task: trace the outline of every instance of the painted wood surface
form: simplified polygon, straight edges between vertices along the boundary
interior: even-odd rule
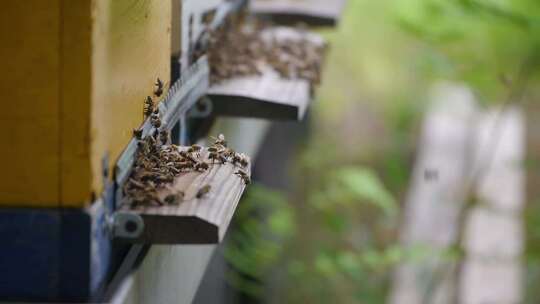
[[[170,37],[171,27],[171,1],[147,0],[124,0],[116,1],[96,0],[93,9],[94,16],[92,78],[92,121],[90,133],[91,143],[92,190],[100,194],[102,187],[101,181],[103,169],[101,163],[104,156],[108,154],[110,170],[132,137],[132,130],[140,126],[143,121],[142,109],[144,98],[152,94],[155,82],[158,77],[166,83],[169,82],[170,71],[171,41]]]
[[[62,33],[64,12],[62,1],[36,1],[14,1],[3,4],[0,13],[0,34],[4,42],[0,52],[1,66],[7,71],[2,74],[0,84],[3,94],[3,110],[0,114],[0,135],[6,143],[0,151],[0,158],[5,160],[4,169],[11,174],[3,174],[0,178],[0,205],[7,206],[29,205],[34,206],[58,206],[60,202],[62,173],[61,169],[63,143],[61,139],[62,122],[60,118],[63,111],[61,100],[65,89],[62,80],[62,70],[70,68],[65,66],[65,60],[62,56],[64,41],[63,36],[70,33]],[[82,99],[83,106],[88,102]],[[39,153],[34,152],[39,146]]]
[[[167,83],[169,78],[170,56],[171,1],[146,0],[121,0],[117,1],[95,0],[72,1],[59,0],[55,1],[14,1],[4,4],[0,13],[2,25],[1,36],[6,43],[0,52],[3,67],[11,72],[2,75],[2,88],[6,105],[0,116],[0,134],[9,144],[6,149],[0,149],[0,158],[7,160],[4,168],[12,174],[0,177],[0,205],[23,207],[83,207],[89,203],[93,193],[98,196],[102,189],[102,159],[107,155],[111,165],[131,138],[131,130],[142,122],[142,104],[145,97],[152,94],[153,84],[158,76]],[[39,146],[39,153],[34,152]]]
[[[90,267],[91,248],[90,244],[91,230],[91,218],[89,214],[80,210],[17,209],[4,208],[0,209],[0,237],[2,241],[2,250],[0,261],[0,301],[19,302],[27,302],[34,301],[44,303],[74,302],[79,303],[87,301],[90,294],[91,274],[95,270]]]

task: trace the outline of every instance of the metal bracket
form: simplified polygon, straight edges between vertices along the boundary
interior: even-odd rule
[[[114,238],[128,238],[133,239],[137,238],[141,235],[144,230],[144,222],[141,216],[135,213],[129,212],[114,212],[109,219],[109,227],[111,234]]]
[[[210,98],[206,97],[201,98],[189,111],[188,113],[188,117],[193,118],[205,118],[210,116],[213,111],[213,104]]]

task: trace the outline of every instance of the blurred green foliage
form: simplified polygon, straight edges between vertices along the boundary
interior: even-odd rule
[[[530,63],[531,81],[537,81],[537,63],[536,56],[540,56],[540,0],[391,0],[387,1],[349,0],[345,14],[338,29],[322,31],[331,44],[323,81],[314,110],[313,136],[298,159],[298,188],[291,193],[280,193],[258,185],[252,186],[240,205],[235,220],[238,224],[226,250],[226,257],[236,271],[229,273],[229,282],[246,295],[273,303],[384,303],[390,283],[390,269],[404,260],[420,263],[434,257],[455,260],[462,256],[457,248],[451,248],[438,252],[426,247],[402,248],[397,245],[400,205],[408,184],[421,119],[430,87],[435,81],[448,80],[468,83],[484,102],[504,102],[512,85],[518,79],[521,66]],[[540,248],[533,246],[527,252],[529,296],[533,304],[538,297],[534,284],[540,280]],[[527,215],[528,243],[540,243],[540,210],[531,210]]]
[[[443,64],[430,64],[432,74],[461,81],[465,81],[478,90],[484,100],[500,102],[507,96],[507,85],[518,79],[522,65],[533,57],[537,57],[540,50],[540,2],[535,0],[396,0],[396,10],[400,26],[419,37],[430,46],[444,59]],[[537,75],[538,59],[531,61],[534,66],[531,71],[535,79]]]
[[[282,244],[288,240],[295,232],[295,223],[293,210],[288,204],[286,197],[277,191],[273,191],[257,184],[252,184],[238,208],[235,217],[235,223],[239,223],[228,240],[224,255],[226,259],[235,270],[228,273],[228,280],[230,284],[240,291],[252,297],[259,298],[263,293],[263,285],[257,282],[264,278],[281,257],[282,253]]]
[[[378,250],[371,236],[360,242],[354,240],[355,229],[362,234],[362,228],[357,226],[362,220],[358,210],[369,210],[372,218],[370,230],[385,229],[377,226],[384,221],[378,221],[377,217],[394,220],[399,210],[394,198],[383,185],[375,172],[363,167],[344,166],[333,170],[327,174],[317,176],[318,181],[312,181],[321,186],[309,191],[305,206],[299,208],[288,203],[283,194],[258,185],[252,186],[239,206],[235,221],[238,225],[231,236],[225,251],[225,258],[235,269],[228,274],[229,283],[247,296],[258,299],[267,298],[264,281],[276,276],[279,282],[288,282],[281,286],[273,301],[277,303],[294,303],[299,302],[326,303],[336,296],[340,297],[344,303],[359,299],[365,301],[370,298],[377,303],[384,295],[384,286],[389,268],[401,260],[404,254],[399,247],[392,246]],[[280,270],[276,272],[275,268],[279,265]]]

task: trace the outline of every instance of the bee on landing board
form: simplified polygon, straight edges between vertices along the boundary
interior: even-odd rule
[[[189,147],[187,151],[188,153],[195,154],[195,156],[199,158],[200,156],[200,152],[202,149],[202,147],[198,145],[194,144]]]
[[[134,129],[133,132],[134,137],[138,140],[141,140],[142,139],[143,131],[142,129]]]
[[[166,204],[173,205],[177,205],[183,200],[185,195],[184,192],[180,191],[178,191],[178,192],[167,195],[164,199],[164,201]]]
[[[152,98],[149,96],[146,97],[143,108],[143,114],[145,119],[151,116],[154,111],[154,104]]]
[[[204,162],[200,162],[196,164],[194,168],[197,171],[202,172],[208,170],[210,166],[209,165],[208,163]]]
[[[211,138],[214,139],[214,145],[219,146],[227,147],[227,142],[224,135],[223,134],[219,134],[217,138],[213,137]]]
[[[249,176],[246,171],[241,170],[239,170],[234,174],[240,177],[243,181],[245,185],[249,185],[251,182],[251,180]]]
[[[162,145],[165,145],[169,143],[170,136],[170,132],[164,129],[160,131],[159,134],[160,141]]]
[[[232,158],[232,163],[235,165],[241,164],[239,165],[243,168],[246,168],[249,164],[246,155],[242,153],[235,153]]]
[[[196,193],[196,198],[199,199],[203,198],[206,195],[210,192],[211,188],[211,186],[210,185],[206,185],[204,186],[198,190],[197,195]]]
[[[155,110],[154,112],[151,116],[151,123],[153,127],[158,128],[162,125],[162,122],[159,115],[159,111],[157,114]]]

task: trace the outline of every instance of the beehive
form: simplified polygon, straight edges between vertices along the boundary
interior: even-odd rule
[[[151,94],[156,77],[169,83],[171,44],[171,1],[149,0],[84,0],[80,1],[58,0],[47,1],[30,0],[5,2],[0,11],[2,46],[0,50],[0,61],[3,68],[0,87],[3,93],[3,108],[0,112],[0,136],[3,140],[0,157],[3,161],[3,173],[0,177],[0,206],[23,207],[85,207],[92,197],[101,193],[103,185],[103,159],[109,158],[109,170],[132,136],[132,129],[141,124],[143,99]]]

